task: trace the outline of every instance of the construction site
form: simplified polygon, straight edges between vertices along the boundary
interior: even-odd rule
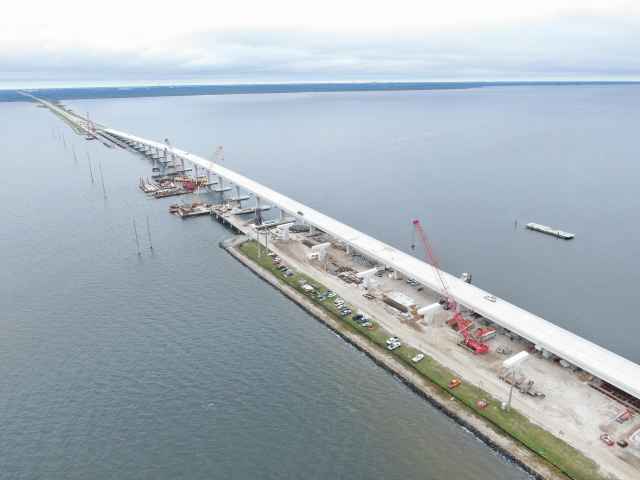
[[[633,478],[640,469],[640,401],[559,357],[537,347],[534,343],[469,309],[458,305],[448,294],[447,279],[442,275],[442,293],[431,290],[415,280],[379,263],[323,231],[285,216],[275,220],[266,220],[261,215],[269,206],[242,208],[242,200],[220,198],[220,203],[203,205],[212,217],[235,232],[245,234],[261,243],[276,266],[286,274],[300,272],[318,281],[329,290],[321,293],[306,285],[309,295],[334,298],[342,312],[351,317],[378,324],[394,335],[397,346],[406,344],[428,355],[460,376],[460,382],[470,382],[503,402],[500,408],[517,410],[545,429],[582,451],[589,457],[610,466],[609,470],[619,478]],[[439,265],[425,232],[416,219],[412,248],[430,264],[438,276]],[[182,214],[191,204],[169,207],[172,213]],[[466,272],[459,276],[463,282],[472,283],[472,275]]]
[[[463,381],[471,382],[506,403],[512,395],[511,405],[541,426],[607,465],[619,465],[619,478],[633,478],[640,470],[640,401],[618,392],[614,394],[603,389],[601,380],[558,357],[537,349],[533,343],[465,308],[458,308],[451,300],[432,291],[415,281],[377,264],[356,251],[351,251],[342,243],[319,231],[283,234],[283,226],[270,232],[269,248],[281,258],[282,263],[297,269],[318,280],[351,305],[356,306],[357,312],[378,322],[402,341],[424,352],[460,375]],[[527,352],[526,359],[511,370],[504,363],[522,352]],[[417,246],[433,264],[437,264],[426,241]]]
[[[213,162],[174,148],[167,141],[163,144],[85,122],[79,117],[44,102],[85,136],[101,137],[101,141],[141,154],[152,162],[152,178],[139,180],[139,189],[151,198],[158,199],[179,195],[190,195],[189,201],[168,205],[169,212],[181,217],[202,216],[212,219],[258,243],[274,269],[286,277],[301,274],[318,282],[322,288],[302,282],[300,286],[311,301],[331,302],[340,316],[351,319],[367,328],[380,328],[390,333],[385,345],[390,352],[407,345],[417,352],[411,360],[417,364],[427,356],[456,374],[449,384],[450,391],[462,384],[472,384],[497,401],[502,412],[518,411],[533,423],[571,446],[598,465],[604,477],[633,480],[640,477],[640,366],[629,361],[478,288],[473,283],[473,271],[452,275],[442,270],[426,231],[419,220],[406,219],[413,229],[410,254],[385,244],[219,165],[221,148]],[[479,408],[485,408],[487,400],[478,398]]]

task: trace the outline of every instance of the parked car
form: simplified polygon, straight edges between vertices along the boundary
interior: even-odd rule
[[[424,359],[425,355],[421,353],[419,353],[412,358],[412,362],[414,363],[418,363]]]
[[[612,437],[607,433],[603,433],[600,437],[600,440],[608,446],[612,447],[615,443]]]
[[[391,351],[395,350],[401,346],[401,343],[399,342],[392,342],[394,343],[387,344],[387,348],[390,352]]]

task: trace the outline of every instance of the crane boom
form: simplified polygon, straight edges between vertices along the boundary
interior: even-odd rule
[[[475,339],[469,332],[472,322],[464,318],[460,312],[457,304],[451,295],[448,285],[434,253],[428,238],[419,220],[415,219],[412,223],[424,247],[427,258],[427,262],[432,266],[437,277],[442,286],[443,295],[449,308],[454,313],[452,319],[448,322],[462,335],[463,339],[462,344],[472,351],[477,354],[487,353],[489,349],[488,345]]]
[[[419,220],[416,219],[412,222],[424,248],[427,256],[427,261],[433,268],[442,286],[443,291],[442,293],[446,300],[449,308],[455,308],[455,302],[450,293],[448,285],[443,275],[433,251],[431,244]]]

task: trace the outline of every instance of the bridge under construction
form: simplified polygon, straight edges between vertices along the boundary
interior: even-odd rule
[[[640,365],[627,359],[484,290],[458,277],[445,272],[421,260],[263,185],[216,162],[175,147],[167,141],[155,141],[93,122],[61,105],[25,94],[49,109],[85,138],[98,140],[108,147],[149,151],[156,158],[191,164],[196,171],[206,172],[217,179],[218,191],[223,193],[231,187],[238,199],[248,192],[255,200],[255,207],[250,210],[259,215],[267,204],[281,211],[281,221],[273,223],[281,227],[292,222],[309,227],[344,245],[347,254],[365,257],[379,271],[391,271],[396,278],[403,277],[425,287],[432,299],[447,297],[466,312],[482,318],[506,332],[526,340],[544,358],[563,362],[563,366],[589,373],[593,378],[592,384],[603,394],[640,414]],[[294,261],[295,254],[283,247],[280,254]],[[417,305],[418,311],[430,305]],[[239,223],[235,227],[243,229]]]

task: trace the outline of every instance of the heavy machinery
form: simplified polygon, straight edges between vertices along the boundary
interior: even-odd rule
[[[451,295],[447,283],[434,254],[431,245],[425,232],[419,220],[413,220],[414,230],[422,242],[426,255],[426,260],[433,268],[442,286],[442,291],[445,305],[442,306],[453,312],[453,317],[447,323],[463,336],[462,345],[476,354],[483,354],[489,351],[488,345],[474,338],[469,331],[473,323],[463,317],[456,302]],[[411,248],[416,248],[414,243]]]

